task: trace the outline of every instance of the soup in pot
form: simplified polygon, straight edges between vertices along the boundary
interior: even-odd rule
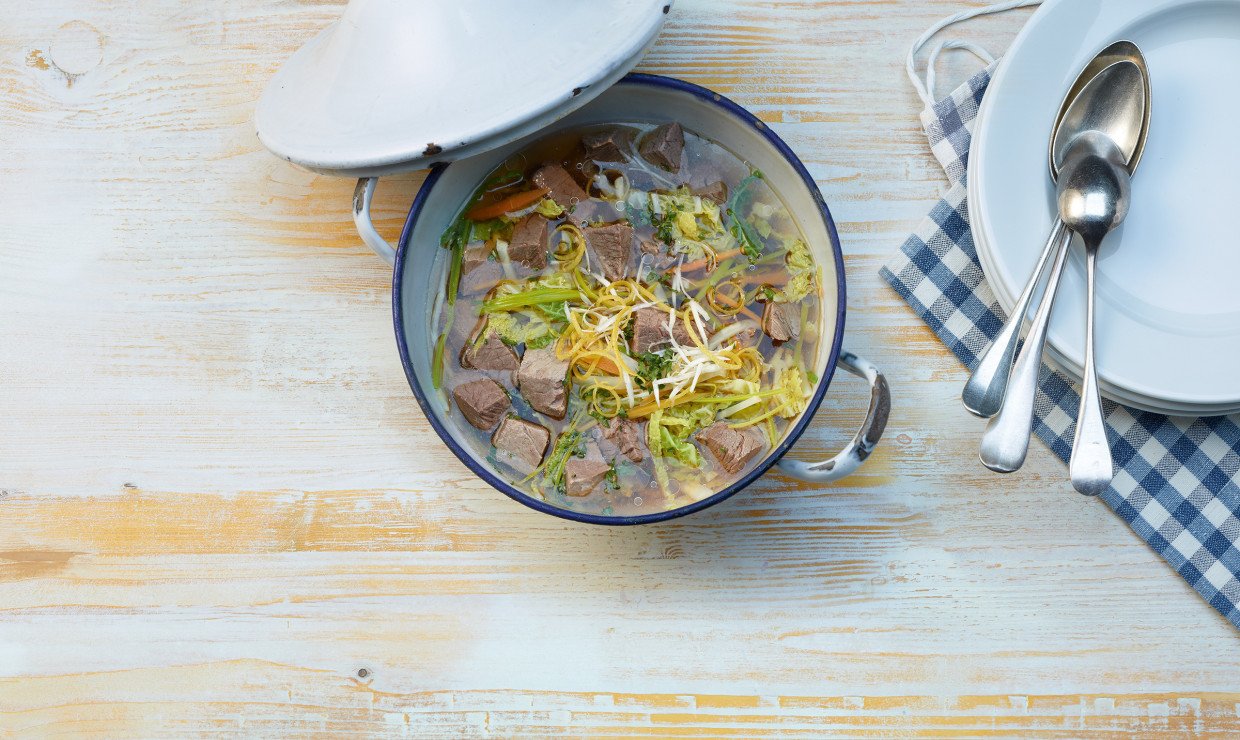
[[[452,255],[444,293],[436,305],[437,338],[431,374],[464,438],[515,486],[558,507],[596,514],[619,516],[658,513],[701,500],[741,479],[776,446],[809,404],[822,328],[821,275],[796,221],[763,176],[722,146],[672,123],[594,126],[557,133],[512,156],[483,182],[441,239]]]

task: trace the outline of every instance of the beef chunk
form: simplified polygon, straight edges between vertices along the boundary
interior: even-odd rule
[[[644,454],[639,441],[639,428],[636,422],[616,417],[609,420],[608,424],[602,427],[602,433],[605,438],[615,445],[619,452],[635,463],[641,463],[644,458]]]
[[[792,310],[788,305],[772,302],[765,303],[762,319],[763,328],[767,335],[777,344],[789,341],[796,338],[799,334],[799,320],[792,315]]]
[[[666,312],[653,307],[646,307],[634,312],[632,340],[630,348],[635,355],[649,352],[671,341],[667,326],[669,318]],[[677,343],[681,345],[692,345],[693,343],[685,326],[683,316],[677,313],[673,332]]]
[[[559,205],[565,208],[569,208],[587,199],[588,195],[563,166],[548,164],[541,167],[532,177],[533,183],[538,187],[549,190],[548,196]]]
[[[483,243],[474,243],[466,247],[463,254],[462,269],[462,275],[466,275],[485,264],[488,260],[490,249],[490,245]]]
[[[485,320],[481,320],[468,340],[463,347],[460,356],[460,364],[463,368],[493,371],[516,371],[519,363],[516,353],[501,340],[494,332],[487,330]]]
[[[459,385],[453,390],[453,396],[459,409],[469,422],[475,427],[484,431],[491,430],[510,407],[510,399],[502,387],[495,381],[488,378],[484,378]]]
[[[492,444],[495,448],[495,458],[523,476],[529,475],[541,464],[550,442],[551,432],[541,425],[513,417],[506,417],[492,437]]]
[[[467,273],[463,272],[458,287],[458,292],[463,295],[474,295],[489,292],[504,276],[501,266],[496,262],[487,260]]]
[[[612,468],[603,458],[597,446],[592,443],[587,443],[585,458],[570,457],[565,465],[565,492],[567,496],[580,497],[589,495],[598,485],[602,483]]]
[[[624,278],[630,257],[633,229],[631,225],[625,222],[618,222],[604,226],[590,226],[583,229],[593,263],[591,266],[595,269],[601,269],[602,274],[609,280],[613,281]]]
[[[564,418],[567,407],[567,376],[569,363],[558,359],[553,346],[541,349],[526,351],[519,367],[517,384],[523,396],[532,408],[557,420]]]
[[[711,201],[718,205],[722,205],[727,202],[728,196],[728,189],[726,184],[722,181],[715,181],[703,187],[694,190],[694,194],[699,196],[704,199]]]
[[[684,142],[683,129],[679,123],[675,122],[659,126],[647,135],[642,141],[639,149],[642,156],[648,161],[666,170],[673,172],[679,172]]]
[[[590,224],[602,223],[614,220],[619,213],[613,203],[601,199],[591,198],[579,203],[572,213],[567,216],[568,220],[577,226],[583,228]]]
[[[730,474],[735,475],[766,446],[762,431],[753,427],[742,430],[732,429],[726,422],[718,421],[695,435],[697,440],[709,450],[723,468]]]
[[[549,221],[541,215],[530,214],[515,225],[508,251],[509,259],[533,270],[543,270],[547,264]]]
[[[633,129],[609,128],[588,133],[583,136],[581,142],[586,150],[586,156],[595,161],[609,163],[622,163],[628,160],[624,152],[628,150],[634,134]]]

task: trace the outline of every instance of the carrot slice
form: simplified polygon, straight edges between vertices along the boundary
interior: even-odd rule
[[[549,191],[545,189],[537,188],[536,189],[515,194],[494,202],[477,206],[465,213],[467,219],[475,221],[483,221],[499,217],[505,214],[523,210],[537,204]]]
[[[710,258],[703,258],[685,263],[681,267],[682,274],[696,270],[705,268],[710,266]],[[721,262],[737,255],[741,254],[742,250],[738,249],[734,249],[719,253],[716,257],[716,262]],[[674,274],[675,270],[674,265],[666,271],[669,274]]]

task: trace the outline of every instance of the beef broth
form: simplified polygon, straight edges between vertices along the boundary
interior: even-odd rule
[[[605,515],[647,514],[680,507],[720,491],[740,479],[772,451],[809,404],[822,331],[821,276],[794,218],[760,173],[717,144],[673,123],[595,126],[561,132],[535,144],[495,169],[463,209],[443,241],[456,261],[437,314],[436,384],[446,393],[451,414],[463,437],[516,486],[559,507]]]

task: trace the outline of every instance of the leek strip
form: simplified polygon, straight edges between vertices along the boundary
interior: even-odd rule
[[[442,387],[442,383],[444,370],[444,357],[446,345],[447,331],[439,336],[434,349],[431,372],[433,386],[437,391]]]

